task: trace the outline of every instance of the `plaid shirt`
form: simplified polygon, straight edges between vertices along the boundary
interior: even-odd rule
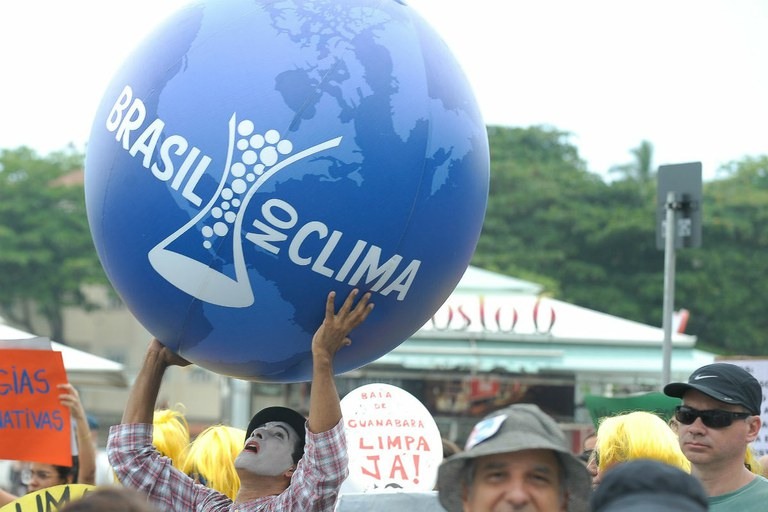
[[[137,489],[148,494],[152,502],[162,510],[184,512],[198,511],[267,512],[289,511],[302,512],[321,512],[333,510],[341,485],[348,473],[348,460],[343,419],[333,428],[326,432],[315,434],[307,429],[305,451],[291,479],[289,487],[280,494],[263,497],[243,503],[234,503],[225,495],[195,482],[188,476],[174,467],[170,459],[161,455],[152,444],[152,424],[122,424],[110,427],[107,449],[109,460],[120,482],[127,487]]]

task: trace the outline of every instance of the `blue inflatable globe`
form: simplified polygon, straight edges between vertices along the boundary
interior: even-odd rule
[[[192,362],[220,374],[256,381],[293,382],[311,380],[311,337],[322,320],[327,292],[337,290],[337,307],[352,288],[372,292],[376,308],[365,324],[352,333],[353,345],[340,350],[334,363],[337,374],[358,368],[387,353],[419,329],[446,300],[467,267],[479,237],[486,206],[489,177],[489,155],[486,129],[465,76],[446,45],[413,9],[397,1],[339,0],[215,0],[191,4],[172,16],[137,48],[111,82],[97,111],[87,149],[85,172],[86,205],[93,239],[108,278],[136,318],[161,342]]]

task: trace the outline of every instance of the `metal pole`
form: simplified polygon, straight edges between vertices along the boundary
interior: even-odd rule
[[[671,191],[667,193],[666,206],[665,255],[663,308],[663,329],[664,333],[663,350],[663,359],[662,380],[664,385],[671,382],[672,325],[672,319],[674,304],[675,262],[675,246],[677,211],[677,204],[675,193]]]
[[[229,377],[230,397],[230,425],[236,428],[246,429],[251,418],[251,382]]]

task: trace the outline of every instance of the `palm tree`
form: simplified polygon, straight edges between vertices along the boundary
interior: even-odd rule
[[[653,146],[649,141],[643,140],[638,147],[630,150],[631,154],[634,156],[634,161],[630,163],[614,166],[609,169],[609,172],[619,174],[623,180],[634,180],[643,185],[649,184],[654,179],[656,174],[653,168]]]
[[[656,202],[656,171],[653,166],[653,145],[648,141],[643,140],[638,147],[629,150],[634,157],[634,161],[626,164],[614,166],[609,169],[610,173],[619,175],[616,183],[633,188],[637,191],[637,196],[643,203]]]

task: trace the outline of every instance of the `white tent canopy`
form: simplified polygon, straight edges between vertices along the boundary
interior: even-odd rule
[[[108,359],[64,345],[0,323],[0,349],[20,348],[29,349],[52,350],[61,352],[64,366],[71,383],[77,386],[86,385],[120,387],[127,387],[127,382],[123,365]]]

